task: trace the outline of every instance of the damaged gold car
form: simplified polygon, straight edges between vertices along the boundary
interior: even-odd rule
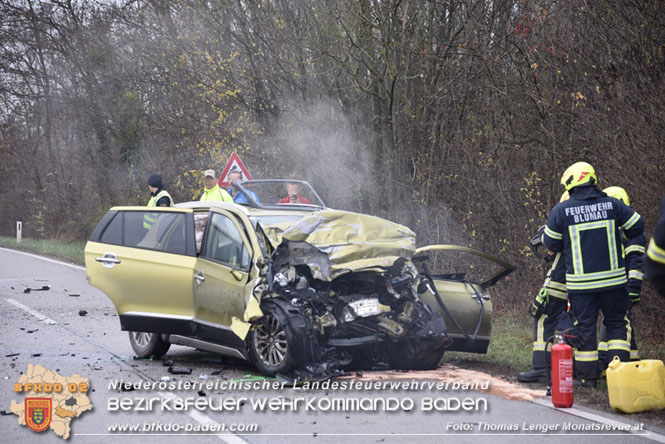
[[[128,331],[131,346],[138,357],[162,356],[174,343],[251,361],[265,375],[325,379],[349,368],[369,368],[380,363],[399,369],[424,369],[436,367],[447,349],[486,353],[490,337],[492,309],[488,288],[514,269],[511,265],[483,253],[462,247],[440,245],[416,249],[415,235],[409,228],[373,216],[328,209],[307,182],[270,180],[239,183],[236,190],[246,196],[247,205],[216,202],[189,202],[172,208],[114,207],[99,221],[84,250],[89,282],[109,296],[118,311],[122,330]],[[477,266],[455,258],[444,258],[449,253],[482,258],[486,264]],[[489,272],[490,278],[471,277],[470,271]]]

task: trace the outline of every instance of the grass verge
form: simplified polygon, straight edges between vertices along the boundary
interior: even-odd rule
[[[4,247],[26,251],[72,262],[82,265],[84,264],[84,251],[85,241],[42,240],[30,239],[23,239],[20,243],[16,243],[16,239],[9,237],[0,237],[0,247]]]

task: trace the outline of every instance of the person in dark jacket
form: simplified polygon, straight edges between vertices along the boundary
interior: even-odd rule
[[[639,360],[639,351],[637,343],[634,324],[632,321],[632,307],[639,304],[644,273],[644,256],[646,252],[646,239],[643,233],[632,239],[622,239],[623,246],[622,250],[625,260],[628,283],[626,287],[628,294],[629,302],[628,321],[630,324],[630,360],[635,361]],[[608,353],[607,330],[603,319],[600,328],[598,346],[600,368],[601,372],[609,365]],[[604,189],[603,192],[612,197],[619,199],[626,205],[630,206],[630,199],[625,189],[617,186],[613,186]]]
[[[646,271],[648,279],[653,285],[661,296],[665,297],[665,197],[660,203],[659,216],[659,222],[655,228],[648,246],[646,262]]]
[[[575,366],[578,385],[595,386],[599,373],[596,326],[599,309],[604,314],[608,336],[608,358],[618,357],[623,361],[628,361],[630,349],[630,332],[626,315],[628,310],[627,281],[624,259],[621,253],[621,229],[627,239],[632,239],[644,232],[644,221],[641,216],[618,199],[610,197],[596,187],[597,179],[595,171],[591,165],[585,162],[579,162],[566,169],[560,181],[570,194],[570,198],[554,207],[550,214],[543,238],[544,245],[552,251],[563,252],[566,264],[566,284],[572,312],[577,322],[577,328],[583,342],[575,351]]]

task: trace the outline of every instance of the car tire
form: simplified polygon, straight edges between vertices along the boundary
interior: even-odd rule
[[[266,311],[260,323],[255,326],[250,332],[248,336],[248,349],[251,360],[255,365],[264,375],[272,377],[279,373],[286,374],[290,372],[295,366],[290,350],[286,328],[273,313]]]
[[[158,358],[164,355],[169,349],[171,344],[163,340],[160,334],[156,333],[138,332],[128,331],[130,344],[137,357],[142,358],[146,358],[153,356]]]

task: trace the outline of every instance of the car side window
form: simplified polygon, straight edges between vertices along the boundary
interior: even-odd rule
[[[206,258],[229,265],[235,268],[248,269],[250,260],[249,254],[244,244],[241,236],[237,228],[229,218],[221,214],[213,213],[210,218],[210,223],[201,255]]]
[[[158,213],[135,211],[125,212],[124,240],[123,245],[129,247],[136,247],[160,251],[177,254],[186,254],[186,233],[185,229],[186,215],[179,213]]]
[[[123,237],[122,229],[123,217],[123,213],[117,213],[111,221],[104,230],[100,239],[100,242],[110,244],[118,245],[122,245]]]

